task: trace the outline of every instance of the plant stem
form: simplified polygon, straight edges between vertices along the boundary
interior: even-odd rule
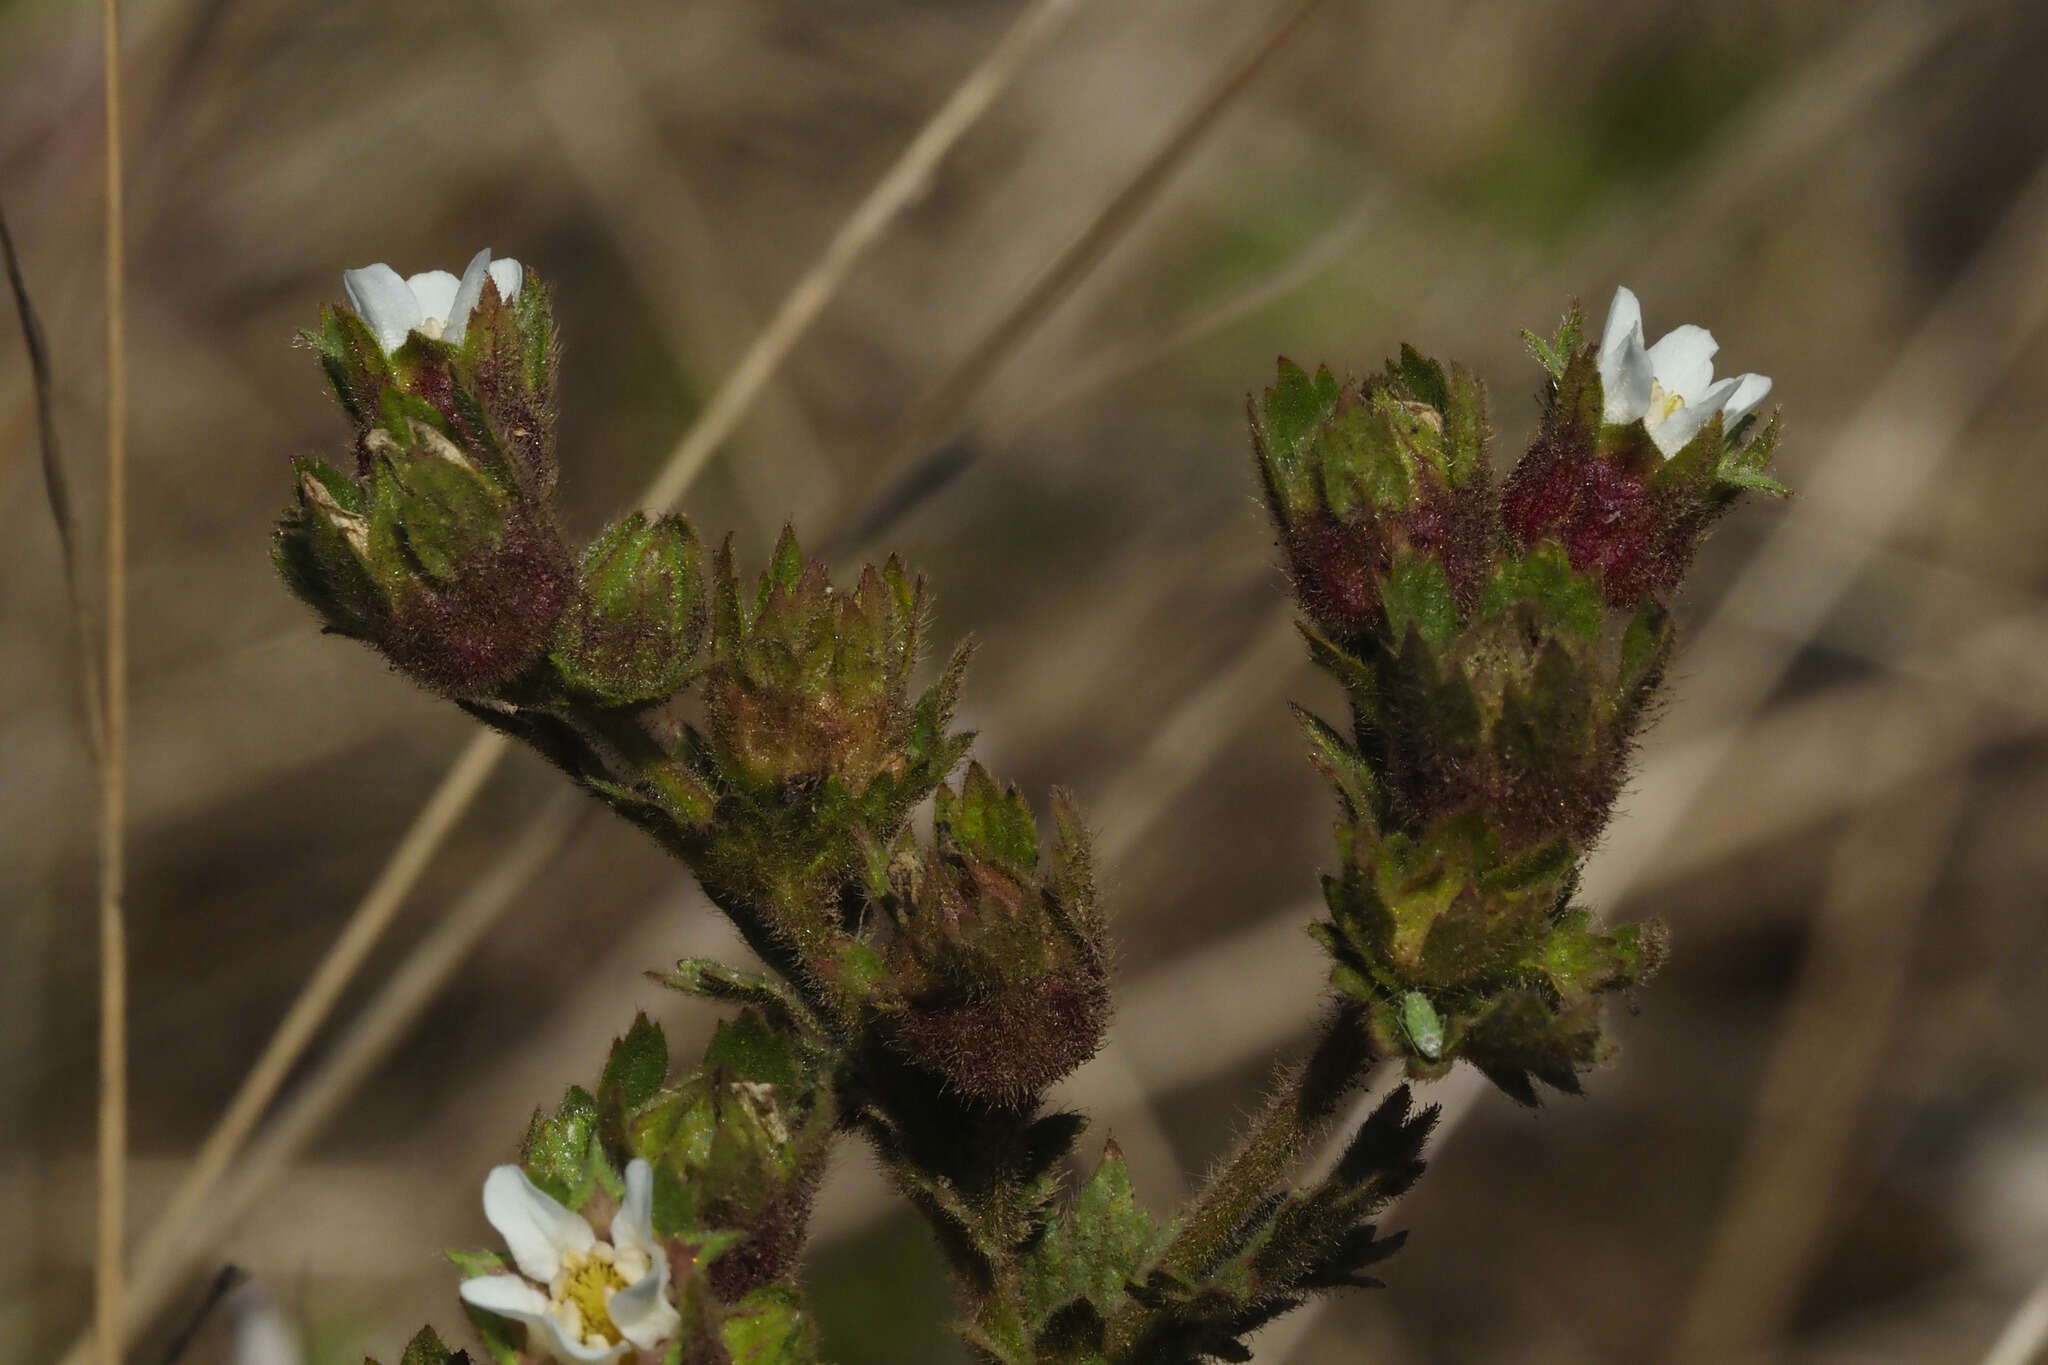
[[[1162,1252],[1154,1269],[1187,1283],[1197,1283],[1229,1249],[1247,1221],[1289,1170],[1320,1138],[1350,1092],[1363,1083],[1376,1059],[1357,1006],[1346,1001],[1333,1007],[1309,1058],[1285,1071],[1229,1157],[1216,1167],[1186,1215],[1181,1229]],[[1112,1360],[1132,1344],[1147,1310],[1134,1299],[1120,1310],[1110,1330]]]
[[[100,1361],[110,1365],[120,1362],[125,1237],[127,1109],[125,870],[127,683],[126,600],[126,397],[119,17],[116,0],[102,0],[106,167],[106,484],[105,681],[99,853],[101,990],[97,1232],[94,1318]]]

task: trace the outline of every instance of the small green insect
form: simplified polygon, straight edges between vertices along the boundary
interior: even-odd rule
[[[1444,1042],[1443,1023],[1429,999],[1422,992],[1410,991],[1402,998],[1400,1010],[1402,1026],[1416,1049],[1425,1059],[1433,1061],[1439,1058]]]

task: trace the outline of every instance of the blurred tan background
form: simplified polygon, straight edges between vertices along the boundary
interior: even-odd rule
[[[1123,1003],[1110,1049],[1063,1092],[1118,1137],[1155,1209],[1171,1209],[1308,1026],[1322,978],[1306,936],[1331,816],[1284,703],[1337,704],[1293,644],[1240,422],[1278,353],[1361,372],[1406,340],[1486,376],[1504,460],[1531,432],[1538,375],[1516,336],[1632,284],[1656,333],[1698,320],[1722,340],[1722,368],[1774,376],[1791,504],[1745,507],[1709,545],[1679,612],[1689,630],[1674,693],[1586,888],[1611,917],[1668,919],[1674,962],[1615,1029],[1624,1051],[1578,1098],[1530,1114],[1460,1078],[1432,1088],[1450,1115],[1429,1176],[1389,1221],[1412,1232],[1380,1291],[1286,1320],[1256,1342],[1269,1362],[1980,1361],[2048,1267],[2048,617],[2038,597],[2048,568],[2048,7],[2021,3],[1327,0],[1199,126],[1189,116],[1287,7],[1272,0],[1089,0],[1053,35],[852,275],[683,503],[707,535],[732,529],[756,566],[783,519],[906,556],[937,579],[941,638],[983,638],[964,707],[992,767],[1032,789],[1075,787],[1102,832]],[[457,268],[482,244],[545,275],[563,320],[564,515],[580,536],[628,503],[859,198],[1027,6],[1016,0],[716,0],[625,4],[128,0],[133,409],[133,1222],[147,1223],[473,727],[353,645],[322,639],[266,562],[289,457],[341,436],[315,364],[290,341],[354,264]],[[686,952],[738,952],[679,872],[630,829],[564,815],[554,775],[522,754],[492,778],[293,1077],[346,1102],[285,1146],[181,1277],[132,1358],[157,1362],[223,1263],[249,1270],[302,1327],[311,1362],[391,1359],[423,1318],[466,1339],[441,1247],[489,1242],[476,1195],[534,1106],[595,1075],[605,1042],[645,1006],[692,1046],[709,1021],[637,976]],[[92,782],[25,358],[10,311],[0,351],[0,1360],[54,1360],[86,1321],[95,1061]],[[81,507],[96,525],[101,401],[98,35],[91,5],[0,1],[0,194],[54,348],[59,426]],[[821,1203],[810,1287],[838,1365],[948,1359],[948,1290],[923,1234],[849,1146]],[[1020,297],[1121,192],[1129,204],[1040,326],[1005,326]],[[332,1087],[382,989],[426,963],[423,1012]],[[891,464],[902,418],[951,386],[962,402]],[[192,1342],[188,1361],[229,1359],[225,1313]],[[1139,177],[1180,130],[1190,153],[1154,186]]]

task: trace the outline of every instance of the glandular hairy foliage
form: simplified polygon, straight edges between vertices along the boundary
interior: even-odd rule
[[[733,1008],[694,1065],[676,1066],[661,1028],[638,1016],[598,1072],[532,1118],[514,1163],[489,1174],[484,1206],[507,1248],[451,1253],[481,1349],[503,1365],[554,1357],[684,1365],[802,1365],[821,1349],[796,1279],[814,1192],[839,1139],[863,1138],[932,1229],[959,1283],[962,1337],[984,1362],[1157,1365],[1249,1358],[1246,1334],[1315,1295],[1363,1285],[1402,1241],[1377,1219],[1418,1177],[1435,1112],[1398,1086],[1351,1136],[1330,1173],[1298,1184],[1293,1169],[1379,1058],[1426,1080],[1467,1059],[1524,1103],[1540,1083],[1571,1092],[1605,1055],[1600,1003],[1645,981],[1665,951],[1654,925],[1603,929],[1573,895],[1675,646],[1669,597],[1707,529],[1744,490],[1779,491],[1767,472],[1777,428],[1734,423],[1656,388],[1637,335],[1596,353],[1577,314],[1533,348],[1549,374],[1539,436],[1504,481],[1495,479],[1483,389],[1471,374],[1408,349],[1363,381],[1289,365],[1250,403],[1253,449],[1312,657],[1342,684],[1350,710],[1341,724],[1301,713],[1313,759],[1337,789],[1339,816],[1320,923],[1336,1001],[1310,1061],[1288,1072],[1235,1153],[1179,1215],[1149,1209],[1112,1141],[1084,1180],[1066,1174],[1086,1119],[1048,1105],[1048,1091],[1096,1053],[1110,1021],[1111,944],[1080,808],[1056,792],[1044,827],[1024,794],[967,759],[972,737],[951,728],[971,649],[925,680],[932,602],[928,584],[893,557],[839,586],[785,528],[763,572],[746,579],[729,540],[711,552],[681,517],[631,514],[572,551],[554,513],[556,338],[544,284],[514,269],[483,284],[461,325],[390,325],[417,301],[391,271],[377,278],[379,323],[333,307],[309,336],[351,426],[335,460],[302,459],[274,550],[280,573],[323,622],[542,755],[681,860],[761,959],[757,967],[685,959],[656,980]],[[402,1365],[466,1365],[428,1329],[407,1348]]]

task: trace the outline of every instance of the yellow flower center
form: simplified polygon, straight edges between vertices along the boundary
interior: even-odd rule
[[[608,1313],[607,1294],[626,1288],[628,1283],[611,1256],[612,1248],[601,1244],[587,1257],[567,1256],[550,1293],[559,1319],[565,1328],[588,1344],[612,1345],[621,1339],[621,1334]]]
[[[1646,421],[1650,427],[1659,426],[1686,405],[1684,398],[1678,393],[1667,390],[1658,382],[1653,379],[1651,396]]]
[[[414,330],[433,339],[442,339],[447,323],[442,319],[429,317],[424,319]]]

